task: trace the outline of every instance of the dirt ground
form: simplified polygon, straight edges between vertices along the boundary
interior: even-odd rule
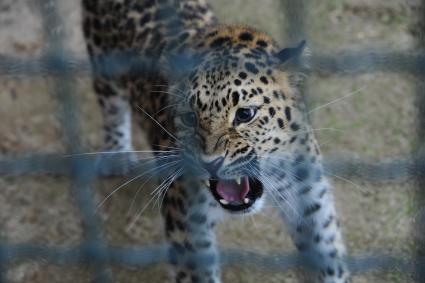
[[[350,152],[370,160],[378,160],[409,154],[417,143],[414,130],[415,126],[414,86],[411,77],[385,73],[372,73],[353,76],[312,76],[308,83],[311,110],[341,97],[349,96],[338,102],[312,112],[313,128],[329,130],[317,130],[318,139],[325,154]],[[350,255],[393,253],[405,256],[411,255],[414,247],[411,226],[416,214],[412,182],[401,184],[369,183],[358,180],[344,180],[335,176],[334,181],[337,207],[342,219],[343,231]],[[310,2],[306,24],[308,43],[312,49],[329,53],[344,49],[355,50],[366,48],[409,51],[413,48],[414,39],[410,33],[415,7],[419,1],[387,0],[324,0]],[[83,238],[78,209],[74,204],[69,181],[58,176],[0,177],[0,240],[12,243],[29,243],[64,246],[77,244]],[[58,106],[49,93],[49,80],[45,78],[0,78],[0,155],[8,155],[63,152],[62,131],[58,118]],[[129,229],[129,224],[138,209],[146,203],[149,194],[137,198],[130,212],[129,207],[139,186],[136,182],[106,202],[99,214],[104,223],[105,237],[110,244],[126,246],[156,243],[163,241],[158,207],[152,207]],[[0,0],[0,54],[25,57],[40,54],[44,44],[40,15],[35,0]],[[254,217],[229,220],[219,227],[218,234],[222,247],[239,248],[261,252],[294,251],[293,247],[274,210],[270,209]],[[222,22],[248,24],[268,32],[284,45],[282,1],[272,0],[240,0],[210,0]],[[91,276],[86,268],[55,266],[39,262],[28,261],[10,264],[7,274],[8,282],[91,282]],[[100,148],[100,114],[88,78],[77,78],[76,90],[80,108],[81,138],[85,147],[92,150]],[[62,0],[60,10],[66,23],[67,48],[82,57],[86,56],[79,24],[80,19],[79,2]],[[271,273],[266,270],[247,268],[224,268],[224,282],[298,282],[294,273]],[[167,282],[167,273],[163,265],[142,270],[112,267],[115,282]],[[395,272],[373,272],[353,277],[355,282],[412,282],[407,275]],[[96,201],[100,201],[125,180],[115,179],[96,182]]]

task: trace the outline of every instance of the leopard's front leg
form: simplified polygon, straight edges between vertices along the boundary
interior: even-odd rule
[[[324,175],[319,156],[300,155],[292,162],[282,162],[279,166],[284,169],[280,173],[279,184],[276,188],[277,195],[276,199],[280,202],[280,207],[283,207],[282,214],[295,244],[302,257],[303,261],[311,272],[307,272],[308,282],[327,283],[344,283],[349,282],[349,273],[345,261],[345,248],[331,190],[330,184]]]
[[[173,266],[174,270],[174,278],[175,282],[184,283],[220,283],[219,255],[217,250],[214,229],[218,217],[217,204],[212,198],[207,189],[202,186],[199,182],[187,179],[183,180],[175,181],[168,191],[165,198],[162,212],[165,224],[165,233],[170,246],[169,255],[170,262]]]

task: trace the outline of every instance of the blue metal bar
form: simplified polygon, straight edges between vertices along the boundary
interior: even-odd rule
[[[425,283],[425,264],[419,261],[425,254],[425,249],[424,245],[425,237],[425,216],[423,210],[425,202],[425,168],[424,164],[425,162],[419,161],[417,166],[423,169],[416,174],[416,206],[419,211],[419,216],[417,217],[416,226],[411,228],[416,230],[416,253],[417,261],[421,263],[416,266],[414,279],[418,282]],[[415,105],[417,109],[417,117],[416,121],[418,146],[417,150],[421,152],[425,152],[425,75],[422,74],[416,78],[415,85],[416,83],[416,101]],[[425,0],[421,0],[421,5],[418,11],[419,17],[419,21],[416,27],[418,29],[419,33],[417,37],[417,48],[421,51],[425,51]]]
[[[0,246],[0,250],[3,250],[4,257],[2,259],[3,262],[10,263],[25,260],[43,261],[49,263],[59,265],[73,265],[90,264],[94,260],[105,264],[131,266],[141,268],[145,268],[149,266],[168,262],[168,246],[164,245],[153,245],[142,247],[120,248],[122,247],[106,247],[98,250],[95,245],[88,244],[66,248],[60,247],[50,247],[35,245],[22,244],[20,245],[8,245]],[[290,253],[262,254],[249,251],[225,249],[220,251],[222,260],[221,264],[227,266],[232,266],[256,268],[260,270],[266,270],[283,273],[300,266],[309,266],[297,253]],[[364,254],[351,257],[347,259],[351,271],[355,274],[362,274],[372,271],[398,271],[403,273],[407,277],[413,276],[415,271],[416,266],[422,265],[425,260],[424,256],[416,259],[400,255],[374,253],[373,255],[369,254]],[[209,265],[209,259],[208,255],[199,255],[196,262],[200,265],[204,264]]]
[[[345,178],[356,179],[361,179],[372,182],[396,182],[400,183],[413,178],[417,174],[424,172],[425,156],[417,154],[411,157],[388,158],[383,161],[371,162],[349,155],[338,155],[328,156],[324,158],[325,173],[329,176],[337,175]],[[103,157],[107,154],[97,154],[89,157],[83,156],[67,157],[63,155],[33,155],[26,157],[4,158],[0,158],[0,175],[13,176],[33,175],[37,174],[70,175],[70,163],[74,162],[83,163],[90,167],[97,166],[95,174],[99,177],[120,176],[125,176],[118,169],[116,165],[123,161],[122,154],[117,154],[109,157],[107,162]],[[134,176],[155,168],[155,164],[141,162],[137,168],[127,174],[129,176]],[[165,170],[160,176],[167,176],[170,172]]]
[[[335,75],[344,76],[368,73],[381,72],[388,73],[422,75],[425,73],[425,54],[417,51],[407,52],[408,51],[385,50],[361,50],[348,52],[343,50],[332,54],[327,54],[326,52],[316,51],[312,55],[310,60],[311,72],[320,75]],[[74,55],[70,51],[65,54],[60,55],[54,54],[45,54],[41,56],[24,59],[12,56],[0,55],[0,76],[13,78],[18,77],[24,78],[30,76],[53,76],[65,72],[69,75],[85,77],[91,75],[91,69],[90,62]],[[119,75],[124,66],[131,64],[135,71],[144,72],[148,71],[142,59],[134,60],[124,54],[112,54],[109,56],[105,56],[103,65],[99,69],[100,72],[106,72],[110,75]]]
[[[111,281],[111,277],[107,268],[100,259],[104,254],[104,244],[102,240],[101,230],[97,217],[95,216],[91,184],[96,176],[95,167],[88,163],[80,159],[70,159],[68,164],[72,181],[72,187],[76,202],[79,208],[83,222],[84,236],[84,240],[87,245],[91,247],[90,251],[87,255],[91,260],[91,265],[93,268],[96,282],[102,283]],[[76,153],[81,152],[80,137],[77,119],[78,115],[78,111],[77,102],[75,98],[75,80],[69,72],[58,63],[60,71],[54,75],[54,82],[51,90],[53,95],[60,103],[58,114],[64,134],[64,142],[69,153]],[[58,13],[58,2],[54,0],[48,0],[43,2],[40,2],[43,16],[43,24],[47,48],[45,51],[47,58],[65,58],[66,48],[63,43],[64,33],[64,25]]]

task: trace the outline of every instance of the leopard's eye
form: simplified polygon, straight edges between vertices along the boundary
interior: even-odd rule
[[[193,112],[186,112],[188,113],[184,113],[181,117],[181,121],[183,122],[183,124],[189,127],[195,127],[197,124],[197,117],[195,113]]]
[[[235,125],[238,125],[242,123],[247,123],[251,121],[255,116],[257,112],[257,108],[251,107],[249,108],[239,108],[236,112],[234,122]]]

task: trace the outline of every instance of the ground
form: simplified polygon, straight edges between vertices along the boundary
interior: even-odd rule
[[[309,104],[312,109],[344,96],[349,96],[338,102],[312,112],[311,117],[325,155],[348,152],[369,160],[378,160],[410,154],[417,143],[415,136],[415,95],[412,77],[382,72],[352,76],[312,76],[308,82]],[[325,0],[310,2],[306,26],[309,46],[314,50],[331,54],[339,50],[357,50],[366,48],[408,51],[414,47],[414,39],[410,32],[413,21],[416,1],[388,0]],[[371,183],[334,177],[337,207],[342,219],[343,231],[350,255],[396,253],[405,256],[411,255],[413,244],[411,225],[415,219],[416,211],[413,199],[413,181],[401,184]],[[74,204],[69,181],[59,176],[0,177],[0,240],[12,243],[30,243],[65,246],[76,244],[83,238],[78,209]],[[59,108],[49,92],[49,78],[10,78],[0,77],[0,155],[8,155],[63,152],[62,131],[58,118]],[[105,238],[113,245],[143,245],[163,241],[158,208],[155,206],[141,216],[133,227],[128,225],[149,196],[138,197],[129,212],[129,207],[138,188],[138,183],[130,185],[106,202],[99,212],[104,224]],[[27,57],[40,54],[44,43],[40,15],[35,0],[5,0],[0,2],[0,54]],[[217,230],[223,247],[253,249],[259,252],[294,251],[293,247],[274,210],[271,208],[258,216],[228,221]],[[280,0],[257,0],[210,0],[222,21],[248,24],[268,32],[284,45],[284,17]],[[90,274],[86,268],[53,266],[37,262],[20,262],[10,265],[7,274],[9,282],[90,282]],[[91,150],[100,148],[100,114],[88,78],[77,78],[76,93],[81,111],[79,118],[84,146]],[[86,57],[79,24],[80,16],[78,1],[58,1],[62,4],[60,10],[66,23],[67,45],[70,51]],[[273,273],[248,268],[224,268],[225,282],[297,282],[294,273]],[[164,266],[141,270],[113,267],[115,282],[166,282],[167,275]],[[411,282],[409,277],[397,272],[372,273],[355,276],[354,282]],[[96,182],[96,202],[100,201],[125,180],[115,179]]]

